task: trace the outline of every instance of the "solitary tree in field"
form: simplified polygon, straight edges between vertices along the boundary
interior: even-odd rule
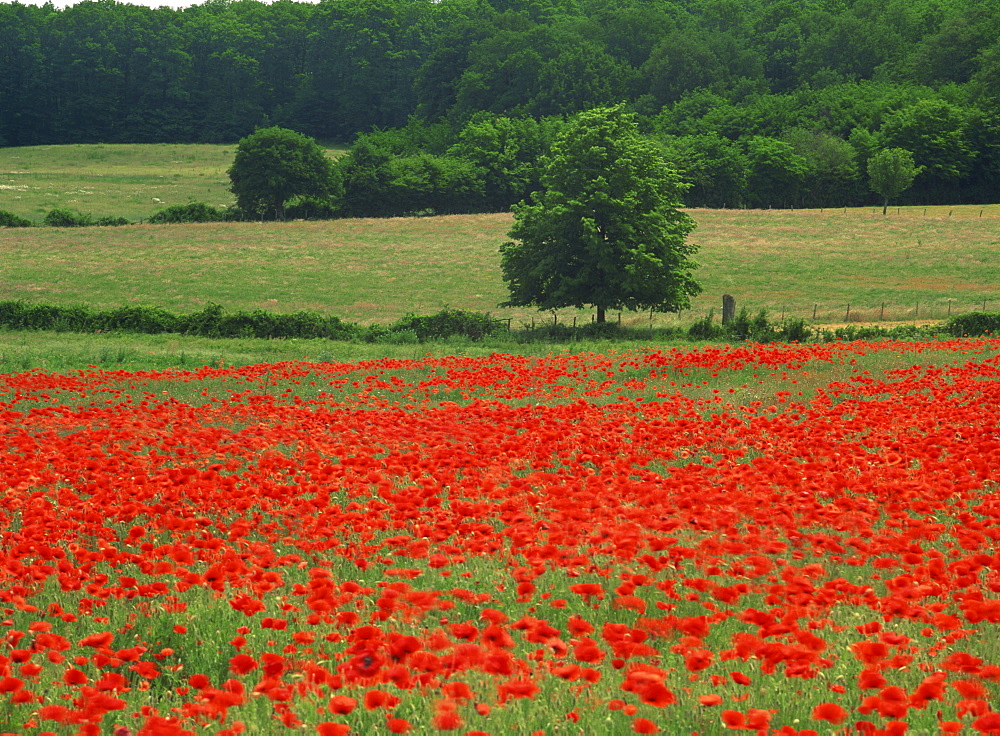
[[[890,199],[894,198],[910,187],[914,179],[923,168],[915,165],[913,156],[909,151],[899,148],[887,148],[876,153],[869,159],[868,166],[871,188],[883,197],[883,215],[887,214],[887,209]]]
[[[243,211],[253,213],[267,219],[284,219],[285,205],[293,198],[302,197],[325,198],[334,191],[337,180],[333,164],[319,145],[310,137],[285,128],[269,127],[257,131],[239,141],[233,164],[229,170],[231,190],[236,197],[238,207]]]
[[[653,143],[639,135],[633,117],[620,105],[587,111],[568,124],[543,162],[542,191],[533,194],[533,203],[522,202],[514,207],[515,223],[508,234],[512,241],[501,246],[501,269],[511,295],[505,306],[536,306],[542,309],[595,305],[598,322],[605,322],[607,309],[676,311],[689,306],[689,298],[702,290],[690,273],[696,265],[689,257],[698,249],[685,240],[694,227],[693,219],[678,209],[682,187],[676,174]]]

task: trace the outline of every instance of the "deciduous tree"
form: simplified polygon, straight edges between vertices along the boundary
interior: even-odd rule
[[[681,187],[678,176],[652,142],[640,136],[634,118],[621,105],[584,112],[566,126],[543,165],[542,190],[532,195],[533,203],[522,202],[515,207],[515,223],[508,235],[513,239],[501,246],[501,268],[511,294],[507,306],[536,306],[542,309],[595,305],[598,322],[605,322],[607,309],[674,311],[689,306],[689,298],[702,290],[691,274],[695,264],[690,258],[698,248],[685,240],[694,227],[692,218],[679,210]]]
[[[890,148],[881,150],[873,155],[868,162],[868,171],[872,189],[883,197],[883,215],[886,214],[889,201],[910,187],[921,168],[915,165],[913,156],[909,151],[899,148]]]
[[[283,219],[285,206],[292,199],[298,197],[324,198],[334,193],[338,181],[331,161],[314,139],[292,130],[276,127],[262,128],[240,140],[230,172],[231,190],[236,197],[238,207],[245,212],[254,214],[266,219]]]

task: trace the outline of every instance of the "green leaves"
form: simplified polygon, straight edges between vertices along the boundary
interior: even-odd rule
[[[264,219],[283,219],[286,202],[296,197],[308,197],[323,198],[333,194],[338,183],[332,162],[315,140],[297,132],[276,126],[259,130],[239,142],[233,165],[229,171],[231,189],[237,200],[237,206],[246,213],[259,216]]]
[[[868,162],[868,171],[872,189],[884,197],[883,215],[886,212],[889,200],[897,196],[910,187],[914,179],[923,168],[915,165],[914,158],[909,151],[899,148],[888,148],[875,153]]]
[[[603,321],[606,309],[652,309],[671,312],[688,306],[689,298],[701,290],[689,273],[696,265],[688,258],[697,249],[684,241],[695,225],[688,215],[678,211],[681,187],[675,171],[670,168],[654,144],[640,136],[632,116],[621,105],[587,111],[568,124],[545,161],[541,179],[544,189],[534,195],[532,204],[522,203],[514,208],[515,223],[508,235],[513,239],[501,247],[501,267],[511,295],[508,306],[533,305],[543,309],[590,305],[597,307],[598,321]]]

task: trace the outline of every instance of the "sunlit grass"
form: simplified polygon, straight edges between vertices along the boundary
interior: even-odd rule
[[[55,208],[76,210],[96,217],[113,216],[139,221],[168,206],[200,201],[222,209],[235,201],[229,189],[228,171],[236,151],[236,142],[229,144],[85,144],[0,148],[0,208],[40,223],[48,211]],[[330,156],[341,155],[344,149],[329,149]]]

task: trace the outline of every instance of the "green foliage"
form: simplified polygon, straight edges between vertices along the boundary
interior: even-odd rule
[[[463,336],[473,340],[478,340],[498,332],[501,328],[501,323],[486,314],[457,309],[445,309],[435,315],[426,316],[406,315],[388,328],[388,332],[393,333],[412,332],[419,341],[436,340],[456,336]]]
[[[779,341],[790,342],[803,342],[809,339],[812,333],[803,319],[797,318],[786,319],[780,324],[772,323],[766,310],[762,309],[752,317],[746,308],[742,308],[729,324],[723,325],[715,322],[713,310],[690,326],[687,332],[689,338],[697,340],[716,341],[726,339],[764,343]]]
[[[4,210],[0,210],[0,227],[17,228],[31,227],[35,224],[32,221]]]
[[[147,219],[147,223],[158,224],[200,223],[207,222],[216,222],[224,220],[224,212],[215,207],[202,202],[192,202],[187,204],[171,206],[158,211]]]
[[[124,217],[110,216],[95,218],[91,215],[73,210],[60,208],[56,208],[49,211],[45,216],[43,221],[44,225],[52,227],[85,227],[96,226],[111,227],[129,225],[134,223]]]
[[[505,326],[487,314],[447,308],[436,314],[427,316],[408,315],[387,327],[375,326],[364,328],[344,322],[338,318],[305,311],[286,314],[275,314],[260,310],[228,312],[219,304],[210,304],[200,311],[184,315],[176,315],[157,307],[129,306],[106,310],[92,310],[83,306],[66,307],[4,300],[0,305],[0,326],[15,330],[48,330],[82,332],[116,332],[149,334],[174,333],[216,338],[311,339],[382,341],[401,343],[443,339],[457,336],[477,341],[497,333]]]
[[[67,209],[56,208],[48,211],[43,219],[44,225],[52,227],[83,227],[96,224],[90,215]]]
[[[784,133],[783,140],[791,145],[795,153],[805,160],[805,170],[798,205],[806,207],[840,206],[859,204],[863,199],[864,191],[857,163],[857,153],[850,143],[830,133],[793,127]]]
[[[547,154],[562,124],[561,119],[553,118],[538,120],[528,117],[515,118],[491,113],[479,113],[472,118],[459,133],[459,141],[449,149],[449,154],[467,160],[477,168],[483,184],[484,205],[488,210],[502,211],[527,198],[541,186],[539,160]]]
[[[126,218],[118,216],[104,216],[93,221],[93,224],[97,226],[110,227],[115,227],[133,224],[131,221]]]
[[[1000,313],[980,312],[971,312],[954,316],[948,319],[944,328],[947,333],[957,337],[966,336],[978,336],[988,334],[1000,334]]]
[[[697,249],[685,241],[695,224],[688,215],[679,211],[681,186],[676,172],[669,166],[654,144],[639,134],[633,117],[620,106],[590,110],[567,124],[544,163],[542,182],[544,189],[533,197],[534,204],[522,203],[515,208],[515,223],[508,235],[514,240],[501,246],[501,269],[511,295],[507,305],[534,305],[544,310],[589,304],[597,308],[597,322],[604,322],[607,309],[675,311],[689,306],[689,297],[700,293],[700,287],[689,272],[696,266],[689,258]]]
[[[285,204],[297,197],[329,198],[337,192],[338,181],[333,164],[319,145],[309,137],[291,130],[275,126],[261,129],[240,140],[233,164],[229,170],[232,191],[236,198],[238,209],[265,219],[285,219]]]
[[[724,326],[725,332],[733,338],[741,340],[752,340],[758,342],[765,342],[774,336],[774,328],[768,319],[766,310],[760,310],[757,315],[751,317],[748,311],[744,306],[729,324]]]
[[[687,333],[690,338],[698,340],[715,340],[723,337],[726,333],[725,329],[719,324],[714,321],[714,310],[710,310],[704,317],[694,322],[689,328]]]
[[[880,135],[886,148],[899,148],[909,151],[919,167],[918,175],[936,185],[956,183],[969,173],[976,155],[969,137],[973,116],[972,111],[941,99],[924,99],[886,116],[879,130]]]
[[[685,194],[685,201],[691,206],[720,207],[740,207],[745,201],[749,163],[746,156],[737,144],[715,133],[671,137],[664,141],[664,155],[690,187]]]
[[[765,136],[753,136],[744,141],[748,166],[746,204],[751,208],[789,207],[797,203],[808,169],[807,159],[798,153],[790,143]]]
[[[416,115],[425,127],[460,130],[483,115],[512,120],[570,115],[623,101],[638,114],[640,127],[661,137],[715,135],[732,142],[756,136],[789,143],[806,167],[788,182],[789,164],[747,149],[752,206],[836,206],[867,195],[841,165],[845,151],[821,136],[851,141],[863,174],[868,157],[859,145],[864,134],[878,136],[876,148],[905,147],[925,169],[906,196],[913,202],[992,202],[1000,179],[1000,126],[995,124],[1000,74],[1000,25],[995,0],[808,2],[789,0],[721,0],[676,3],[594,2],[338,0],[325,3],[212,2],[184,9],[151,9],[126,3],[79,3],[62,9],[0,2],[0,43],[7,75],[0,75],[0,144],[14,147],[87,142],[231,142],[273,122],[330,141],[349,141],[365,131],[410,128]],[[406,160],[396,177],[415,200],[435,199],[436,205],[406,203],[409,209],[445,211],[502,210],[539,186],[529,154],[536,144],[521,131],[469,130],[465,152],[450,154],[447,146],[462,143],[455,132],[404,154],[457,157],[479,168],[483,192],[467,188],[467,171],[440,160]],[[685,168],[693,183],[690,202],[731,204],[740,173],[727,181],[713,151]],[[281,207],[296,206],[293,197],[242,202],[243,218],[281,218]],[[302,192],[304,211],[319,213],[338,191]],[[841,163],[814,157],[817,143]],[[818,135],[810,144],[800,132]]]
[[[888,148],[875,153],[868,161],[868,170],[871,188],[883,197],[883,215],[886,214],[889,201],[910,187],[914,179],[920,171],[921,167],[916,166],[912,155],[909,151],[899,148]]]

